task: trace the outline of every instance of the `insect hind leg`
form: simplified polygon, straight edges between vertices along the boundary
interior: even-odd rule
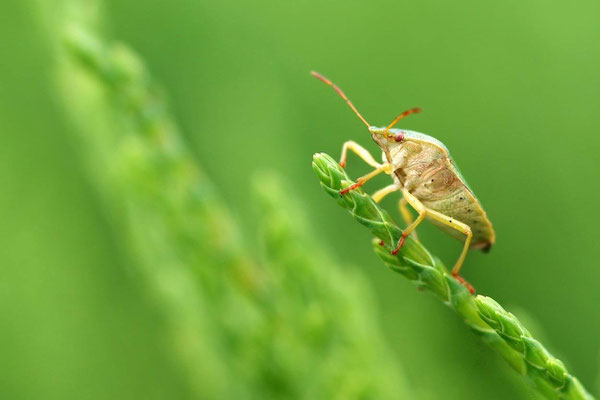
[[[462,284],[473,294],[474,290],[470,284],[459,275],[460,268],[461,268],[469,248],[472,237],[472,232],[470,227],[462,222],[436,211],[430,210],[428,216],[433,219],[445,225],[455,229],[461,232],[466,236],[462,251],[459,257],[451,271],[452,276]]]
[[[457,230],[465,234],[466,238],[460,255],[451,272],[452,276],[468,289],[471,294],[475,293],[473,287],[459,275],[459,271],[463,263],[470,245],[472,234],[470,227],[462,222],[434,210],[429,209],[424,205],[413,195],[405,189],[403,191],[403,198],[405,198],[407,203],[411,205],[419,214],[416,220],[403,231],[396,248],[391,253],[396,254],[404,243],[405,239],[418,225],[426,216],[441,223]]]

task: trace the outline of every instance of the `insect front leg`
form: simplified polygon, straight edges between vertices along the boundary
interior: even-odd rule
[[[364,161],[369,165],[375,168],[379,168],[382,164],[378,163],[366,149],[357,143],[351,140],[347,141],[343,144],[341,156],[339,164],[344,169],[346,165],[347,151],[349,150],[353,152]]]
[[[361,186],[366,182],[382,172],[390,173],[391,169],[391,164],[380,164],[378,168],[363,176],[358,178],[355,183],[341,190],[340,191],[340,195],[344,196],[343,195],[352,190],[356,189]]]

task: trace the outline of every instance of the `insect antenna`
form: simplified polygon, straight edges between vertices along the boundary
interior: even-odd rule
[[[339,96],[343,98],[348,105],[364,124],[369,128],[370,126],[368,122],[361,115],[347,97],[342,91],[341,89],[334,84],[328,79],[318,73],[314,71],[311,71],[311,75],[318,79],[324,83],[330,86],[337,92]]]
[[[412,114],[421,112],[421,108],[416,107],[405,111],[400,114],[396,117],[394,119],[389,125],[385,128],[384,133],[387,133],[390,128],[395,125],[398,121],[407,116]]]

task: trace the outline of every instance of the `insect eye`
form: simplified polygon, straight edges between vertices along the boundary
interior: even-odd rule
[[[402,142],[404,138],[404,133],[401,132],[396,134],[395,133],[394,138],[395,142]]]

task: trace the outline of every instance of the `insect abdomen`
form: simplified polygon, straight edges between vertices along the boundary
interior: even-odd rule
[[[492,244],[494,240],[494,235],[489,221],[484,211],[478,202],[465,186],[447,199],[443,200],[442,199],[431,201],[421,200],[426,207],[446,215],[450,218],[462,222],[470,227],[473,235],[471,243],[471,248],[478,248],[485,247]],[[434,221],[433,222],[443,230],[463,241],[464,235],[452,228],[440,225]]]
[[[490,223],[483,209],[478,201],[451,166],[449,159],[439,159],[432,162],[424,169],[411,193],[416,197],[427,207],[448,216],[449,218],[462,222],[470,227],[473,235],[470,248],[486,248],[494,242],[494,234]],[[439,228],[460,240],[464,240],[464,235],[455,229],[432,220]]]

